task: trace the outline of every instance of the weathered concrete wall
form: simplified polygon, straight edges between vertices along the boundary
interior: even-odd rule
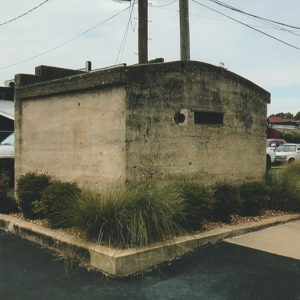
[[[263,178],[265,171],[266,106],[270,99],[270,94],[246,79],[224,69],[203,63],[190,61],[131,66],[88,73],[41,83],[32,84],[30,75],[17,75],[16,86],[16,177],[28,171],[47,172],[63,180],[75,180],[82,185],[86,184],[96,187],[118,179],[122,183],[149,178],[195,178],[206,184],[222,181],[243,181]],[[222,116],[220,124],[197,124],[196,112],[211,112],[218,113]],[[181,113],[184,117],[184,121],[178,124],[173,120],[176,113]],[[36,74],[38,82],[42,79]]]
[[[41,97],[17,100],[16,131],[16,178],[29,171],[46,172],[62,180],[75,181],[82,185],[92,186],[98,189],[102,185],[112,181],[125,182],[126,177],[125,146],[125,89],[121,87],[107,88]]]
[[[222,181],[234,181],[257,180],[262,179],[265,173],[265,141],[266,107],[270,97],[268,93],[252,83],[230,72],[210,65],[194,62],[180,64],[176,62],[159,66],[133,67],[128,73],[128,81],[132,83],[128,87],[126,132],[127,146],[127,179],[131,181],[147,177],[162,178],[177,177],[181,179],[186,178],[196,178],[206,184]],[[216,112],[224,113],[224,120],[222,125],[207,125],[194,123],[194,111]],[[181,124],[175,124],[174,118],[175,112],[182,112],[185,116],[185,121]]]

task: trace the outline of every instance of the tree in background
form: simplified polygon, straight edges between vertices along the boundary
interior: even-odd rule
[[[288,112],[288,113],[279,112],[281,113],[273,114],[269,117],[278,117],[286,119],[293,119],[300,120],[300,112],[298,112],[295,116],[295,117],[294,117],[292,113]],[[298,117],[298,119],[296,117],[297,115]]]
[[[300,120],[300,110],[296,115],[295,113],[294,119],[296,120]]]

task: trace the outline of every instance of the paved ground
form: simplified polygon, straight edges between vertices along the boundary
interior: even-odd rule
[[[226,241],[234,244],[252,248],[283,256],[300,260],[300,221],[296,221],[278,226],[273,228],[269,228],[260,232],[252,233],[238,237],[226,240]]]
[[[300,299],[300,261],[286,257],[273,254],[226,242],[210,247],[202,249],[195,253],[175,262],[170,266],[165,266],[155,271],[125,280],[115,280],[109,279],[99,273],[89,272],[75,264],[56,259],[48,250],[42,249],[31,243],[0,230],[0,299],[112,299],[185,299],[223,299],[268,299],[277,300]]]

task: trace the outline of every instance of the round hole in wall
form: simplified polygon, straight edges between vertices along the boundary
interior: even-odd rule
[[[176,112],[174,116],[174,121],[177,125],[178,124],[184,123],[185,119],[185,115],[184,114],[180,112]]]

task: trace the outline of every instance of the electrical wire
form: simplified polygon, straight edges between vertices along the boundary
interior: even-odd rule
[[[236,19],[227,15],[212,8],[206,5],[195,0],[192,0],[193,2],[219,14],[224,16],[240,24],[249,28],[273,39],[284,44],[293,48],[297,50],[300,50],[300,48],[294,45],[284,41],[267,33],[256,28],[243,22]]]
[[[119,15],[130,8],[130,6],[129,6],[124,9],[116,13],[110,17],[104,20],[81,33],[68,40],[64,42],[59,44],[56,46],[38,54],[33,56],[29,58],[6,66],[0,67],[0,71],[1,70],[13,67],[20,64],[24,63],[39,57],[43,55],[47,54],[59,48],[64,46],[69,43],[75,40],[89,32],[95,29],[100,26],[109,21],[115,17]]]
[[[266,18],[262,17],[249,13],[246,12],[237,8],[231,6],[223,2],[216,0],[207,0],[209,1],[224,7],[240,13],[253,17],[259,19],[274,23],[280,25],[296,29],[300,29],[300,27],[280,22]]]
[[[160,7],[166,7],[171,5],[178,1],[179,0],[175,0],[167,4],[159,5],[150,4],[150,6],[159,8]]]
[[[122,40],[117,56],[115,63],[116,66],[118,64],[118,60],[120,62],[122,58],[125,47],[125,46],[127,39],[129,28],[129,27],[131,23],[132,18],[134,9],[134,5],[136,4],[136,0],[134,0],[132,4],[129,6],[130,10],[129,19],[123,36]]]
[[[46,0],[44,1],[38,5],[29,10],[22,14],[9,20],[2,23],[0,23],[0,26],[2,26],[12,22],[28,14],[45,4],[45,3],[49,1],[50,0]]]

